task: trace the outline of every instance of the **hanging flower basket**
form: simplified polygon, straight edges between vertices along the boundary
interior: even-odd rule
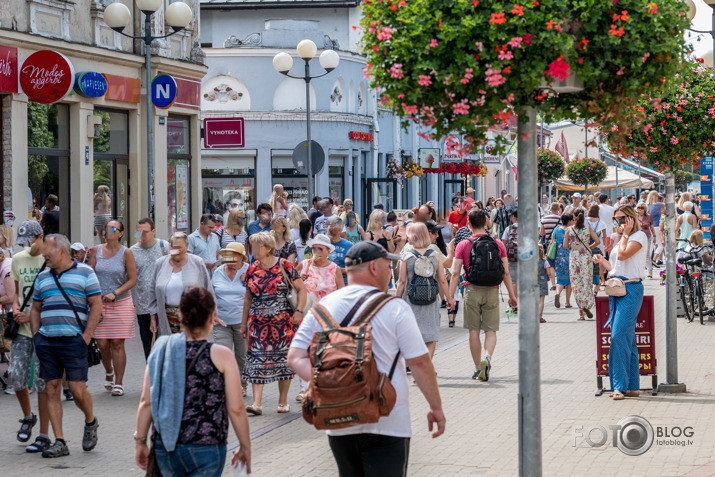
[[[538,175],[539,183],[546,184],[559,179],[564,175],[566,165],[562,157],[559,153],[546,148],[539,148],[537,152],[538,170]]]
[[[581,185],[585,187],[590,184],[596,185],[602,182],[607,177],[607,166],[603,161],[593,158],[574,159],[569,163],[566,169],[567,176],[574,184]]]
[[[423,168],[418,164],[413,161],[406,161],[402,167],[405,173],[406,178],[419,177],[423,174]]]
[[[480,177],[486,176],[488,169],[482,164],[472,164],[465,161],[460,163],[442,163],[439,168],[423,169],[424,173],[443,173],[469,175]]]
[[[387,177],[390,178],[395,179],[400,187],[402,187],[402,183],[406,176],[406,172],[402,166],[402,165],[393,159],[387,162]]]

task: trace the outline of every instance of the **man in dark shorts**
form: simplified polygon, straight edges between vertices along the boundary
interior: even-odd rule
[[[86,452],[96,447],[98,423],[93,413],[92,395],[86,390],[88,371],[88,344],[99,321],[101,310],[101,292],[97,277],[93,269],[72,259],[70,255],[70,241],[64,236],[56,233],[46,237],[43,253],[48,268],[38,274],[35,284],[30,320],[37,357],[41,362],[40,376],[46,383],[50,421],[57,441],[41,453],[43,457],[51,458],[69,455],[62,428],[62,404],[61,400],[62,378],[64,373],[75,403],[84,414],[85,423],[82,447]]]

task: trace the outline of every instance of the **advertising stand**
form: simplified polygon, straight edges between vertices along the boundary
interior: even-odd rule
[[[652,395],[656,395],[658,382],[657,378],[654,319],[654,296],[644,296],[642,305],[637,318],[636,331],[636,339],[639,356],[639,366],[640,376],[652,376],[652,388],[644,388],[652,390]],[[605,326],[608,321],[610,310],[608,297],[596,297],[596,318],[597,358],[596,362],[597,368],[597,388],[594,395],[599,396],[611,390],[604,388],[603,377],[609,377],[609,355],[611,336],[611,328]]]

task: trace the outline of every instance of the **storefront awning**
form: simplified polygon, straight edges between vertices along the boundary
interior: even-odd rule
[[[608,166],[608,171],[605,180],[599,184],[589,185],[588,189],[593,191],[602,189],[625,188],[633,188],[648,189],[653,188],[654,183],[650,180],[632,173],[621,168],[616,168],[616,166]],[[553,182],[553,186],[564,191],[583,191],[584,187],[580,185],[576,185],[565,176],[560,179]]]
[[[665,175],[631,160],[618,156],[612,154],[601,149],[601,153],[606,157],[621,164],[626,167],[633,170],[633,171],[637,176],[640,169],[640,176],[645,176],[649,179],[653,179],[657,181],[665,181]]]

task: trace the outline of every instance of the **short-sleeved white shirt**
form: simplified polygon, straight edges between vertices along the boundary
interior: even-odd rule
[[[613,216],[615,208],[605,203],[601,203],[603,204],[599,204],[599,215],[600,219],[606,227],[606,232],[609,237],[613,234]]]
[[[405,359],[411,359],[427,354],[427,348],[423,341],[412,310],[406,302],[398,298],[388,302],[370,322],[372,328],[373,350],[379,372],[388,373],[399,350],[400,356],[391,381],[396,391],[397,399],[394,409],[388,416],[382,417],[377,423],[360,425],[347,428],[326,431],[328,435],[336,436],[368,433],[399,437],[411,437],[411,421],[409,409],[409,389],[405,368]],[[340,323],[357,301],[374,287],[362,285],[351,285],[331,293],[322,299],[321,303],[330,313],[336,322]],[[308,312],[302,322],[292,341],[291,347],[307,350],[315,332],[323,329],[312,313]],[[362,311],[374,298],[369,298],[356,314],[356,319]]]
[[[610,261],[612,269],[609,276],[625,277],[628,279],[645,279],[645,269],[647,250],[647,237],[644,232],[638,231],[628,237],[628,242],[637,241],[642,245],[639,251],[627,260],[618,260],[618,245],[614,246],[610,253]]]

